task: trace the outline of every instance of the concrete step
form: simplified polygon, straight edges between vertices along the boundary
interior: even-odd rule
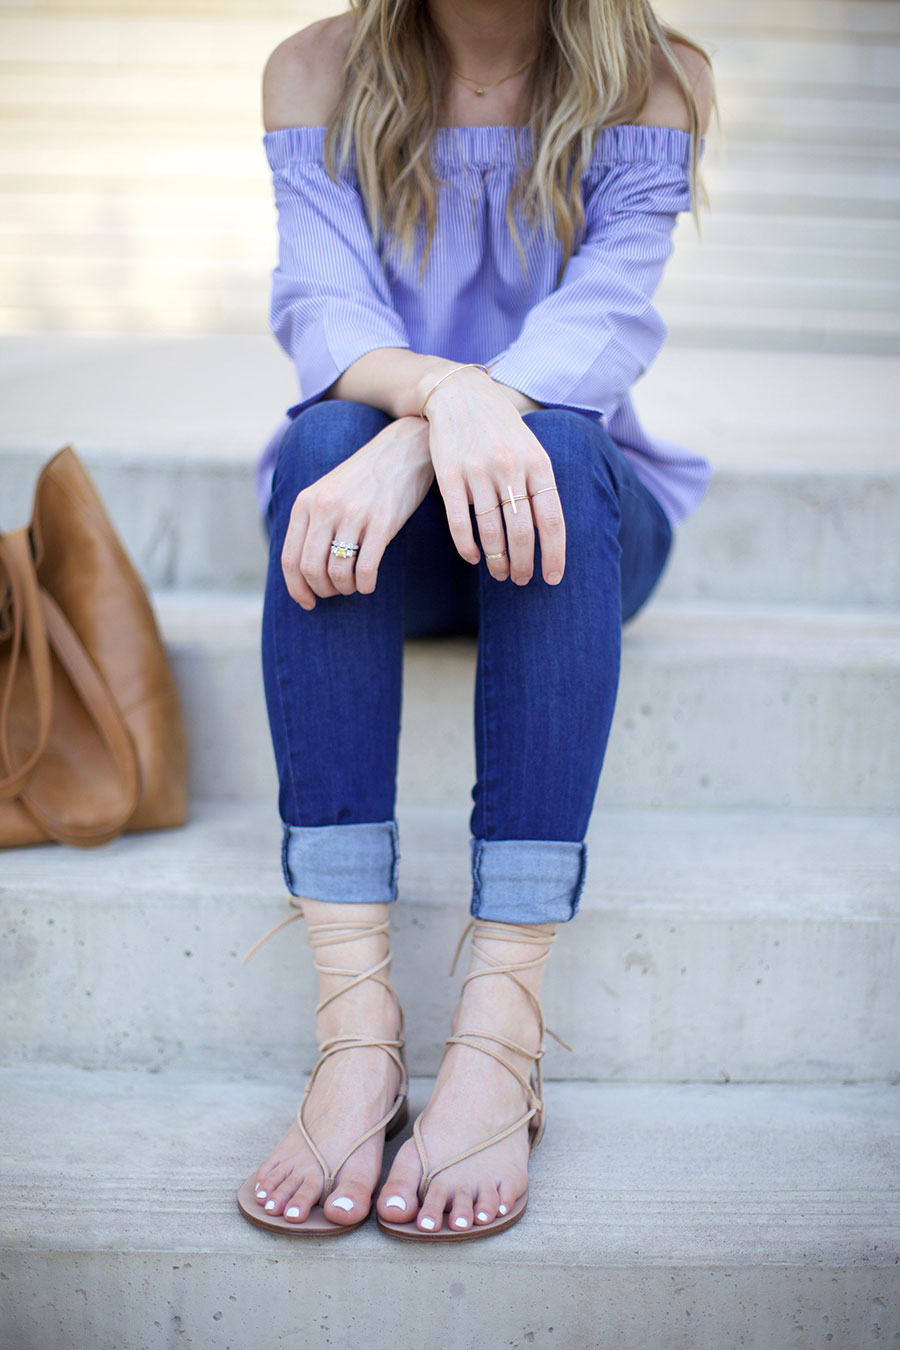
[[[619,695],[597,801],[607,807],[788,807],[827,810],[891,810],[898,805],[898,748],[884,732],[894,715],[900,680],[900,617],[892,613],[793,606],[760,606],[660,601],[645,608],[625,629]],[[175,591],[158,593],[158,606],[182,692],[192,738],[191,790],[195,797],[274,799],[274,773],[258,657],[261,604],[257,596]],[[474,774],[472,727],[475,650],[474,640],[416,640],[407,644],[398,797],[402,803],[442,806],[468,801]]]
[[[127,5],[100,3],[88,12],[32,5],[0,11],[3,34],[3,100],[0,104],[0,191],[8,224],[0,251],[0,326],[13,330],[257,333],[263,325],[274,235],[271,189],[260,145],[260,73],[268,51],[291,30],[328,11],[317,3],[289,11],[277,5],[251,12],[238,3],[213,12],[203,4],[179,10],[163,5],[149,17]],[[814,21],[802,5],[755,7],[751,17],[737,6],[715,7],[705,1],[675,7],[673,18],[709,48],[715,60],[724,135],[712,129],[703,168],[714,216],[746,218],[738,252],[686,243],[675,252],[658,297],[674,345],[856,353],[895,353],[900,347],[895,290],[896,252],[865,243],[874,228],[896,226],[900,113],[896,26],[888,5],[827,4]],[[797,230],[861,222],[861,234],[836,252],[778,239],[776,221],[789,219]]]
[[[96,97],[96,85],[91,89],[91,77],[118,77],[124,69],[161,78],[193,69],[226,78],[248,68],[255,70],[275,44],[310,20],[301,8],[295,11],[297,24],[286,29],[283,17],[260,12],[251,19],[221,13],[208,17],[194,16],[75,14],[10,13],[7,5],[3,17],[4,62],[45,79],[52,68],[84,83],[86,89]],[[716,77],[729,86],[737,80],[837,88],[896,89],[900,83],[894,58],[900,34],[817,30],[807,34],[788,31],[765,31],[758,18],[740,28],[721,25],[712,17],[691,16],[693,37],[713,49]],[[5,102],[17,102],[23,95],[14,83],[5,94]],[[46,97],[39,84],[30,98]],[[326,14],[328,7],[315,6]]]
[[[2,1310],[6,1344],[19,1350],[191,1344],[213,1350],[242,1345],[329,1346],[334,1350],[420,1350],[426,1323],[446,1350],[468,1350],[473,1345],[676,1350],[721,1350],[723,1341],[775,1350],[869,1349],[887,1344],[900,1320],[900,1289],[896,1277],[900,1222],[896,1174],[900,1125],[897,1087],[558,1085],[548,1089],[548,1130],[531,1163],[531,1195],[524,1220],[490,1242],[403,1251],[372,1223],[336,1242],[280,1238],[249,1226],[233,1203],[237,1187],[281,1134],[295,1112],[300,1081],[187,1074],[82,1073],[63,1069],[7,1071],[1,1078],[6,1106]],[[421,1108],[430,1085],[414,1079],[411,1104]]]
[[[890,359],[667,349],[634,389],[635,406],[648,430],[707,454],[715,470],[707,501],[680,529],[657,598],[872,605],[900,604],[900,362]],[[253,503],[252,461],[281,412],[298,397],[294,373],[271,338],[117,339],[43,335],[0,339],[0,403],[3,407],[0,527],[8,529],[28,518],[34,482],[43,460],[69,440],[83,456],[128,548],[149,583],[156,587],[263,588],[266,547]],[[838,388],[838,400],[822,401],[821,388]]]
[[[892,1080],[900,1074],[900,987],[893,977],[900,954],[900,844],[892,817],[781,812],[627,811],[603,808],[595,811],[588,838],[588,879],[579,914],[560,934],[548,971],[544,1002],[548,1023],[574,1050],[549,1042],[546,1070],[552,1078],[678,1081],[805,1081]],[[3,917],[3,1063],[60,1063],[83,1067],[291,1072],[314,1062],[314,976],[300,922],[275,936],[242,967],[240,960],[258,938],[291,912],[280,869],[280,829],[275,806],[195,803],[185,830],[125,837],[103,850],[80,852],[52,847],[4,852],[0,883]],[[399,812],[401,901],[394,908],[394,980],[406,1007],[410,1067],[429,1074],[438,1061],[461,978],[447,978],[451,955],[466,922],[470,890],[467,812],[407,808]]]
[[[701,510],[680,528],[656,598],[878,605],[900,604],[900,457],[895,467],[858,464],[852,444],[837,444],[835,454],[819,466],[772,462],[768,453],[757,466],[719,465]],[[263,589],[267,564],[265,533],[254,508],[252,466],[223,454],[146,456],[97,452],[83,456],[101,495],[148,584],[160,588]],[[3,523],[9,526],[28,517],[32,488],[46,453],[5,451],[3,470]]]
[[[854,35],[891,40],[900,38],[900,19],[895,6],[882,0],[818,0],[812,10],[806,0],[755,0],[752,12],[739,0],[665,0],[664,11],[666,22],[678,25],[687,24],[737,33],[800,34],[846,39]],[[289,19],[295,29],[333,11],[327,0],[156,0],[154,14],[222,18],[229,15],[265,20],[270,18]],[[91,0],[89,10],[84,0],[28,0],[29,15],[54,16],[69,13],[147,18],[145,0]],[[18,5],[7,3],[6,10],[18,13]]]

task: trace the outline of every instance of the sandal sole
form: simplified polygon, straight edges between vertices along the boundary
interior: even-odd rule
[[[242,1215],[253,1225],[271,1232],[300,1236],[322,1237],[339,1235],[354,1231],[367,1221],[368,1214],[354,1224],[336,1224],[326,1218],[320,1205],[314,1207],[304,1222],[290,1222],[280,1215],[267,1215],[256,1200],[254,1173],[243,1182],[236,1195],[237,1205]],[[395,1116],[387,1127],[385,1135],[386,1140],[391,1139],[404,1128],[408,1121],[408,1104],[405,1098]]]

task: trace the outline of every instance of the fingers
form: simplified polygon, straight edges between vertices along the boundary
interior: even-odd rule
[[[491,575],[498,580],[506,580],[509,575],[509,562],[503,516],[494,486],[489,480],[483,480],[473,486],[473,503],[476,527],[479,536],[486,565]]]
[[[564,517],[558,491],[546,474],[535,485],[513,494],[510,483],[501,490],[492,484],[480,483],[475,489],[475,518],[486,563],[492,576],[501,581],[509,576],[516,584],[525,585],[533,575],[535,530],[540,540],[542,577],[550,585],[557,585],[564,574],[566,537]]]
[[[458,552],[465,560],[473,564],[479,563],[481,556],[480,550],[475,542],[469,510],[469,494],[465,483],[461,476],[457,478],[438,478],[438,484],[444,502],[450,533]]]
[[[561,580],[565,568],[566,534],[564,516],[558,490],[546,483],[542,486],[532,487],[530,502],[534,524],[540,541],[542,574],[545,582],[554,586]]]
[[[311,610],[315,607],[316,597],[327,598],[340,594],[349,595],[358,589],[356,573],[357,546],[341,550],[340,545],[359,546],[361,529],[357,524],[342,522],[336,528],[327,518],[311,521],[304,494],[300,494],[295,502],[281,555],[282,568],[289,593],[304,609]],[[385,545],[377,549],[377,531],[372,531],[373,536],[367,550],[366,575],[372,577],[369,589],[373,589],[377,566]],[[332,541],[338,541],[333,552]]]
[[[530,581],[533,573],[534,553],[534,524],[528,495],[524,488],[518,488],[508,483],[501,499],[508,546],[510,577],[516,585],[525,585]]]
[[[306,610],[314,609],[316,598],[303,573],[301,559],[305,544],[309,521],[308,513],[301,495],[296,500],[293,507],[281,554],[282,569],[288,591],[292,598]]]

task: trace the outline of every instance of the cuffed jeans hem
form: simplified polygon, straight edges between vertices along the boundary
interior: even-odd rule
[[[471,912],[474,917],[493,921],[524,924],[540,924],[569,921],[577,914],[585,880],[587,851],[585,843],[533,840],[491,841],[472,839],[470,843],[472,860],[473,888]]]
[[[311,827],[299,827],[283,822],[282,865],[285,882],[292,895],[325,902],[344,903],[384,903],[396,900],[399,862],[398,832],[395,820],[383,822]]]

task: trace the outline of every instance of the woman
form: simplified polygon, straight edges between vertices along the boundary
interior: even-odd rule
[[[406,1120],[402,1012],[389,980],[388,910],[396,895],[397,849],[394,803],[403,635],[478,630],[476,782],[471,820],[474,930],[469,968],[432,1098],[376,1197],[378,1224],[393,1235],[426,1241],[482,1237],[515,1223],[526,1207],[528,1154],[543,1130],[541,977],[558,925],[574,917],[585,879],[585,836],[615,704],[622,624],[646,601],[665,565],[675,525],[700,503],[711,472],[705,459],[642,433],[628,391],[661,347],[666,328],[649,302],[670,252],[676,213],[690,207],[703,135],[715,95],[703,52],[660,25],[644,0],[354,0],[352,12],[312,25],[276,48],[263,75],[265,142],[279,206],[280,260],[273,279],[272,330],[296,362],[303,395],[273,439],[259,475],[272,546],[263,625],[263,671],[279,777],[285,879],[308,926],[322,985],[317,1027],[323,1050],[295,1122],[238,1194],[250,1221],[295,1235],[347,1232],[367,1218],[380,1175],[384,1137]]]

